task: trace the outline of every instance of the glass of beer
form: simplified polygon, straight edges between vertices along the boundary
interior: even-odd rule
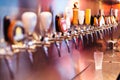
[[[95,65],[95,69],[98,70],[102,69],[103,56],[103,52],[97,51],[95,52],[94,53],[94,57]]]

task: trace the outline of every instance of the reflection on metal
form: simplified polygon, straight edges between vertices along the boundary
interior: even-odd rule
[[[65,41],[65,42],[67,46],[68,50],[69,54],[70,53],[70,49],[69,42],[66,38]]]
[[[88,66],[86,67],[80,72],[74,76],[71,80],[75,80],[77,76],[78,77],[79,76],[91,66],[93,64],[88,64],[90,65],[86,65]]]
[[[43,48],[47,57],[48,57],[48,48],[45,46],[43,46]]]
[[[30,58],[31,63],[33,63],[33,53],[30,51],[28,51],[29,55],[29,60]]]
[[[60,50],[60,44],[57,42],[55,42],[55,46],[56,45],[59,57],[61,57]]]
[[[76,37],[73,37],[73,41],[75,45],[76,50],[77,48],[77,46]]]

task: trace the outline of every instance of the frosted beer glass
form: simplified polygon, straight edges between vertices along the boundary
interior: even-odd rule
[[[102,69],[103,56],[103,52],[97,51],[95,52],[94,53],[94,57],[95,65],[95,69],[98,70]]]
[[[86,25],[90,25],[91,17],[91,9],[86,9],[85,12],[85,23]]]

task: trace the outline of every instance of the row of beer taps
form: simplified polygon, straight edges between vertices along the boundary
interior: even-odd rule
[[[98,20],[94,19],[94,25],[71,25],[71,27],[65,31],[63,32],[58,32],[48,33],[46,32],[44,36],[43,36],[39,34],[34,32],[35,27],[37,22],[36,14],[33,12],[25,12],[22,16],[22,21],[19,22],[23,23],[23,25],[17,24],[17,21],[12,27],[13,27],[13,31],[11,35],[13,36],[10,36],[14,39],[11,39],[13,40],[11,46],[11,50],[17,52],[26,50],[29,51],[33,52],[36,51],[36,47],[41,47],[43,48],[46,55],[47,56],[49,55],[48,50],[48,46],[49,48],[51,44],[54,43],[57,48],[58,53],[59,57],[61,57],[60,50],[60,43],[64,40],[68,49],[69,54],[70,52],[70,46],[69,41],[72,40],[75,45],[76,50],[77,49],[79,45],[80,40],[81,40],[84,47],[84,42],[85,44],[83,37],[84,35],[87,39],[87,43],[89,40],[89,39],[88,35],[90,34],[92,41],[93,42],[94,42],[94,38],[93,34],[95,34],[98,40],[98,34],[101,35],[101,34],[103,35],[99,37],[102,38],[104,33],[106,33],[106,30],[110,32],[113,26],[115,29],[118,24],[112,16],[112,18],[110,21],[110,17],[107,17],[103,18],[103,16],[101,16]],[[52,21],[52,17],[50,12],[43,12],[41,16],[42,19],[40,19],[43,25],[40,27],[44,27],[45,29],[44,31],[48,30],[48,29],[50,26]],[[18,41],[13,38],[17,35],[14,34],[16,28],[14,27],[18,27],[21,26],[20,28],[24,28],[22,30],[26,31],[25,33],[21,33],[23,32],[19,33],[24,35],[24,37]],[[9,22],[4,22],[4,24],[6,24]],[[77,40],[75,39],[78,39],[78,43],[77,45]],[[8,25],[7,27],[11,27],[11,26]],[[4,26],[5,30],[6,29],[5,27],[7,26]],[[7,35],[8,37],[9,39],[9,35]],[[101,18],[103,19],[99,20]]]

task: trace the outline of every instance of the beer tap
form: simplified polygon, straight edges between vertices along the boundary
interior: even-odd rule
[[[43,45],[42,45],[46,55],[48,58],[48,48],[50,45],[49,38],[47,37],[42,38],[41,40],[43,43]]]
[[[95,27],[91,26],[89,32],[91,37],[91,41],[94,42],[93,32],[94,28]]]
[[[32,50],[29,50],[30,47],[34,49],[34,50],[36,49],[32,47],[36,46],[33,44],[33,36],[32,36],[36,26],[37,22],[37,17],[36,13],[32,12],[24,12],[22,15],[22,20],[24,27],[24,28],[26,32],[26,37],[25,42],[27,49],[26,47],[26,51],[29,53],[29,57],[32,63],[33,61],[32,55],[33,55],[31,51]]]
[[[75,49],[77,49],[77,40],[76,42],[77,31],[75,30],[71,30],[73,31],[70,31],[71,36],[74,44],[75,44]]]
[[[82,30],[83,36],[85,36],[87,40],[87,44],[89,43],[88,40],[89,42],[88,30],[88,28],[86,28],[90,26],[84,26],[83,25]]]
[[[59,57],[61,57],[60,50],[60,45],[59,41],[60,43],[60,38],[57,33],[54,33],[52,37],[54,40],[55,38],[54,42],[58,52]]]
[[[94,16],[94,24],[93,22],[95,32],[94,32],[96,36],[97,41],[99,37],[98,36],[98,30],[97,29],[99,28],[99,24],[97,16]]]
[[[45,36],[41,38],[43,38],[42,43],[43,48],[47,57],[48,57],[48,48],[50,45],[50,41],[49,40],[50,38],[49,37],[50,31],[49,31],[51,27],[52,19],[52,13],[48,11],[42,11],[44,12],[40,12],[38,15],[39,21],[40,19],[39,25],[40,31],[42,36]]]
[[[84,26],[85,30],[85,36],[87,39],[87,45],[89,42],[89,38],[88,34],[90,29],[91,17],[91,9],[86,9],[85,12],[85,25],[87,26]]]
[[[65,18],[57,15],[56,18],[56,31],[60,32],[59,33],[59,35],[60,39],[64,40],[68,49],[69,54],[70,52],[69,43],[68,39],[69,41],[70,36],[68,32],[68,27],[70,27],[70,23],[68,19],[67,23],[65,19],[63,19]]]
[[[47,36],[44,36],[44,37],[40,35],[39,36],[35,34],[33,34],[33,38],[36,40],[32,41],[33,45],[37,46],[35,47],[39,46],[37,47],[42,47],[46,56],[48,57],[49,56],[48,53],[48,49],[50,46],[51,42],[48,40],[51,39]]]
[[[70,37],[70,33],[69,32],[66,32],[62,33],[62,36],[64,36],[64,40],[68,49],[69,54],[70,52],[69,41]]]
[[[78,39],[78,47],[81,39],[82,42],[83,47],[84,45],[84,44],[82,32],[81,29],[82,31],[81,26],[82,28],[84,23],[85,17],[85,11],[83,11],[79,10],[78,18],[79,16],[78,21],[79,19],[79,25],[81,25],[77,28],[79,36]]]
[[[83,35],[80,27],[76,30],[78,30],[78,46],[79,48],[80,39],[82,42],[83,47],[84,45]]]

